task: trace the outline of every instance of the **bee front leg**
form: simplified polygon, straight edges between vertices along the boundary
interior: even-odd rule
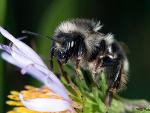
[[[59,68],[62,76],[66,75],[65,74],[63,67],[63,65],[57,58],[58,65],[59,63]]]
[[[50,70],[53,71],[53,59],[55,52],[55,47],[53,42],[50,52]]]
[[[69,79],[66,72],[64,70],[63,65],[57,58],[57,62],[58,62],[61,75],[62,76],[65,78],[68,83],[69,83]]]
[[[52,47],[50,53],[50,70],[54,71],[53,70],[53,63],[54,51],[54,49],[56,48]]]

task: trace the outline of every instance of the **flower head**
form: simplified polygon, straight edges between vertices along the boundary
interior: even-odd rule
[[[41,109],[39,106],[42,106],[42,110],[43,108],[42,113],[44,112],[45,113],[50,113],[46,111],[49,111],[54,112],[59,111],[60,105],[65,109],[64,106],[64,104],[68,104],[64,101],[60,101],[63,99],[60,95],[58,95],[51,90],[47,87],[45,86],[40,88],[36,88],[32,86],[27,86],[26,85],[25,90],[21,91],[22,96],[21,94],[20,96],[20,93],[16,91],[11,91],[11,94],[7,97],[11,100],[7,101],[7,102],[8,105],[15,106],[15,108],[7,113],[24,113],[22,112],[29,113],[41,113],[41,112],[40,108]],[[66,111],[62,111],[61,113],[70,113],[70,111],[68,110],[64,110]],[[28,102],[27,104],[29,107],[28,107],[26,106],[26,101],[30,101],[31,103],[29,104]],[[36,112],[34,107],[38,107],[36,109]],[[58,104],[59,102],[59,106],[57,106]],[[29,108],[30,106],[31,109],[29,109]],[[33,103],[35,102],[36,100],[36,103]],[[49,103],[48,101],[49,98]],[[32,102],[33,100],[34,102]],[[23,97],[20,97],[21,96]]]
[[[35,78],[43,83],[45,86],[61,97],[62,98],[50,98],[52,97],[45,98],[39,97],[26,99],[24,94],[23,92],[19,94],[19,97],[24,106],[31,110],[33,110],[41,112],[56,112],[68,110],[72,110],[73,111],[72,105],[72,101],[68,95],[68,93],[66,89],[62,83],[60,81],[48,68],[34,50],[32,49],[27,45],[18,39],[17,39],[1,27],[0,28],[0,33],[9,40],[10,40],[12,44],[11,45],[7,45],[1,44],[0,47],[3,51],[1,54],[3,59],[9,62],[10,63],[15,65],[21,68],[21,73],[23,74],[28,73]]]

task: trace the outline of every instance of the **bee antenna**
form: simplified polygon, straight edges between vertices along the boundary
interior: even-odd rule
[[[50,39],[59,43],[60,43],[62,42],[48,36],[43,35],[33,32],[25,30],[22,30],[23,35],[24,34],[28,34],[31,35],[38,36],[48,39]]]

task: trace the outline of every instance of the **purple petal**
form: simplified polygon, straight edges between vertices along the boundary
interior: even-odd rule
[[[66,100],[70,102],[72,102],[68,95],[68,93],[65,87],[64,86],[56,76],[50,71],[39,65],[35,64],[34,64],[30,66],[29,67],[31,68],[26,68],[26,71],[32,75],[30,76],[32,76],[37,79],[43,83],[51,89],[56,93],[60,95]]]
[[[3,44],[0,44],[0,49],[1,49],[7,52],[7,53],[11,53],[11,47]]]
[[[12,36],[11,34],[1,27],[0,26],[0,30],[1,34],[12,42],[14,42],[12,43],[16,45],[15,46],[19,49],[21,49],[19,50],[31,59],[36,62],[37,62],[42,65],[45,66],[45,65],[41,59],[36,53],[37,52],[35,52],[27,45],[21,41]]]
[[[1,27],[0,28],[0,32],[8,39],[13,42],[12,46],[11,47],[9,46],[3,47],[2,45],[0,48],[1,48],[7,52],[11,53],[9,54],[4,54],[3,52],[2,56],[5,60],[21,68],[22,69],[22,73],[25,74],[26,72],[30,74],[35,78],[39,80],[46,85],[55,92],[62,96],[64,99],[70,102],[72,102],[68,95],[66,88],[64,86],[56,76],[49,70],[48,69],[46,65],[45,65],[41,59],[31,48],[21,41],[14,38],[14,37]]]
[[[17,61],[9,54],[5,52],[4,52],[2,53],[1,54],[2,58],[8,62],[17,66],[20,67],[19,63],[17,63]]]

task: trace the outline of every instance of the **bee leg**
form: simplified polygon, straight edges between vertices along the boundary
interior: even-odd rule
[[[113,91],[112,91],[109,89],[108,88],[106,95],[105,103],[107,108],[109,108],[111,105],[112,100],[113,96]]]
[[[80,69],[80,65],[78,64],[80,64],[80,60],[78,58],[76,61],[76,68],[75,68],[77,76],[80,80],[83,80],[82,73]]]
[[[53,60],[55,52],[57,52],[53,43],[50,53],[50,70],[53,71]],[[67,78],[66,73],[63,68],[63,65],[58,59],[57,57],[57,61],[59,65],[60,73],[63,77],[64,75],[64,77],[68,82],[68,76]],[[58,73],[58,75],[59,75],[59,74]]]
[[[63,74],[63,77],[65,73],[63,68],[63,64],[58,60],[57,61],[59,65],[59,68],[62,76]]]
[[[122,71],[122,67],[121,63],[115,63],[111,68],[110,66],[109,72],[110,74],[108,76],[108,80],[109,78],[108,83],[108,89],[106,94],[106,98],[105,102],[107,107],[110,107],[111,105],[112,100],[113,96],[113,94],[115,94],[119,88],[121,79]]]
[[[50,70],[54,71],[53,70],[53,60],[55,48],[53,47],[52,46],[50,53]]]
[[[55,52],[55,47],[53,42],[50,52],[50,70],[54,71],[53,70],[53,59]]]
[[[61,75],[62,76],[65,78],[68,83],[69,83],[69,79],[66,72],[64,70],[63,65],[57,58],[57,62],[58,62]]]
[[[97,71],[96,70],[100,67],[102,62],[101,59],[97,58],[99,59],[96,59],[95,68],[93,73],[92,71],[92,74],[93,80],[97,87],[98,85],[99,89],[101,85],[100,82],[100,74],[95,72]],[[101,72],[100,71],[100,73],[101,73]]]
[[[76,62],[76,71],[78,75],[79,73],[80,65],[79,67],[80,60],[77,59]]]
[[[77,77],[81,80],[83,80],[84,79],[82,75],[82,73],[80,67],[80,61],[82,56],[83,58],[83,53],[86,51],[85,46],[85,44],[81,44],[79,45],[79,49],[77,53],[77,54],[76,58],[77,56],[76,65],[76,71]]]
[[[105,67],[106,72],[108,81],[108,90],[107,88],[105,103],[108,108],[111,106],[112,98],[113,98],[113,94],[116,93],[120,86],[120,84],[122,73],[122,65],[123,67],[121,59],[122,58],[112,59],[108,57],[105,57],[102,59],[103,61],[102,67]]]

